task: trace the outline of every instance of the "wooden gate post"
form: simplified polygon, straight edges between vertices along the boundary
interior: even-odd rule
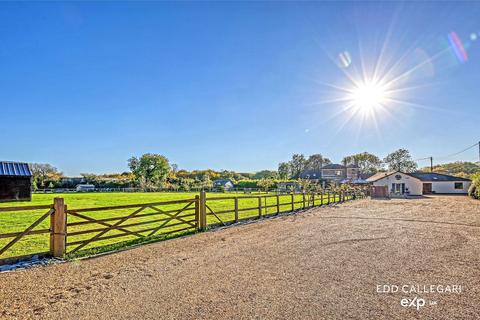
[[[200,218],[199,216],[200,226],[200,230],[205,230],[207,226],[206,211],[206,194],[204,190],[202,190],[201,192],[200,190],[199,203],[199,212]]]
[[[50,225],[50,254],[54,257],[63,257],[65,253],[66,245],[66,225],[67,221],[66,216],[66,205],[64,205],[64,198],[54,198],[54,202],[53,206],[54,212],[51,216]]]

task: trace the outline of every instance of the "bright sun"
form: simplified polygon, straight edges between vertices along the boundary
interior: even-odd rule
[[[371,112],[381,107],[386,101],[388,97],[386,88],[382,85],[378,83],[372,82],[366,82],[358,85],[350,91],[349,99],[353,107],[357,110],[367,112]]]

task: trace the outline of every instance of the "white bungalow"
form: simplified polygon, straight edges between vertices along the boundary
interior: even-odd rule
[[[443,174],[435,173],[418,172],[414,173],[406,173],[398,171],[392,171],[390,172],[380,172],[368,178],[367,181],[371,183],[375,187],[387,187],[388,193],[392,195],[411,195],[434,194],[467,194],[471,181],[472,180]]]

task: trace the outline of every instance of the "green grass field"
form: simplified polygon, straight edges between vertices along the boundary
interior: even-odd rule
[[[80,193],[58,194],[34,194],[31,202],[0,203],[0,207],[51,205],[55,197],[63,198],[69,210],[88,208],[150,203],[176,200],[193,199],[199,193],[155,193]],[[175,232],[189,226],[187,224],[177,220],[170,221],[155,235],[145,238],[140,238],[134,235],[107,239],[94,242],[82,248],[88,254],[117,248],[145,242],[157,241],[169,237],[191,232],[194,230],[184,230]],[[37,219],[46,213],[48,209],[8,212],[0,212],[0,234],[19,232],[23,231]],[[49,247],[49,234],[39,234],[26,236],[1,255],[0,259],[30,254],[47,252]],[[89,224],[81,224],[68,227],[67,243],[90,239],[106,227],[97,223]],[[214,213],[234,209],[234,199],[208,200],[210,198],[239,196],[250,196],[242,193],[208,193],[207,197],[207,205]],[[168,216],[164,215],[151,215],[126,220],[122,225],[143,223],[139,225],[128,227],[128,230],[136,232],[161,225]],[[138,208],[128,208],[80,213],[94,219],[106,219],[127,216]],[[244,210],[258,206],[258,198],[250,198],[239,199],[238,203],[240,219],[257,217],[259,213],[258,209]],[[207,208],[207,224],[223,223],[234,221],[234,213],[221,213],[213,216]],[[262,215],[276,213],[276,197],[262,198],[262,206],[275,206],[261,210]],[[284,212],[291,211],[291,195],[280,195],[280,211]],[[193,222],[195,218],[193,204],[179,215],[183,220]],[[176,211],[184,207],[186,203],[157,206],[157,208],[166,211]],[[300,193],[295,198],[295,210],[303,207],[303,197]],[[87,221],[68,214],[68,224]],[[119,230],[112,230],[100,236],[104,238],[124,233]],[[48,229],[50,223],[48,218],[33,230]],[[0,238],[0,249],[9,242],[13,238]],[[154,209],[148,208],[143,210],[141,214],[156,213]],[[87,230],[99,230],[88,234],[76,234]],[[75,249],[76,245],[67,246],[67,253]],[[149,235],[150,231],[138,232],[144,236]],[[320,198],[315,198],[316,205],[320,204]],[[108,224],[113,224],[120,220],[111,220]],[[153,220],[161,220],[150,223]]]

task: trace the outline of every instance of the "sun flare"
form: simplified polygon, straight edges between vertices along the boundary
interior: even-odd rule
[[[356,110],[361,111],[372,112],[381,107],[385,104],[388,98],[388,92],[384,85],[374,82],[365,82],[355,86],[350,92],[349,99],[352,105]]]

